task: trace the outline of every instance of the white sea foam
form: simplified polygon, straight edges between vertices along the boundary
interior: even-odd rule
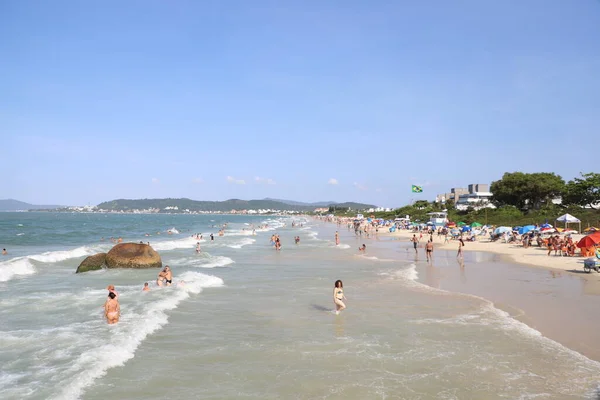
[[[18,257],[0,263],[0,282],[8,281],[15,276],[30,275],[36,273],[35,268],[27,257]]]
[[[233,262],[235,261],[228,257],[222,256],[215,256],[217,257],[213,257],[209,258],[209,262],[197,265],[198,267],[207,268],[223,267],[235,263]]]
[[[191,249],[195,249],[196,242],[205,242],[205,240],[196,239],[191,237],[186,237],[188,238],[184,238],[176,240],[171,240],[151,243],[152,248],[158,251],[164,251],[187,248]]]
[[[194,272],[185,272],[178,276],[178,283],[172,287],[161,289],[156,295],[161,296],[159,300],[154,299],[143,303],[136,312],[129,314],[125,313],[118,324],[99,328],[111,330],[110,334],[111,340],[106,344],[100,344],[82,352],[70,365],[68,369],[64,374],[65,378],[56,386],[64,389],[57,395],[52,398],[66,400],[77,399],[82,395],[86,387],[90,386],[97,379],[105,375],[108,369],[123,365],[130,359],[134,357],[136,349],[148,335],[163,327],[168,321],[167,311],[174,309],[192,294],[199,294],[204,288],[224,286],[223,280],[217,277]],[[99,342],[89,341],[89,345]],[[181,285],[180,280],[186,282]]]
[[[340,249],[349,249],[350,247],[350,245],[346,244],[338,244],[340,245],[335,245],[335,248]]]
[[[228,244],[227,247],[238,249],[240,249],[244,246],[252,244],[256,242],[256,240],[254,239],[248,238],[244,238],[240,241],[232,244]]]
[[[99,248],[92,246],[83,246],[70,250],[45,252],[41,254],[28,256],[31,259],[40,262],[49,263],[53,263],[66,260],[71,258],[75,258],[87,256],[98,252]]]
[[[20,233],[16,234],[16,236],[22,236],[26,234],[24,233]]]
[[[173,234],[179,234],[180,232],[174,227],[173,227],[169,229],[168,228],[167,232]]]
[[[365,259],[377,261],[386,262],[392,262],[396,260],[388,259],[379,259],[378,257],[374,256],[368,256],[363,254],[358,256],[361,257]]]
[[[418,277],[418,273],[416,268],[416,264],[410,264],[409,268],[404,268],[388,272],[383,272],[378,275],[387,277],[390,279],[398,279],[404,281],[412,286],[415,284],[425,287],[430,287],[428,286],[417,282]]]

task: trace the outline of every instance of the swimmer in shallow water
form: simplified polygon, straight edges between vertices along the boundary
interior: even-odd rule
[[[150,288],[148,282],[145,282],[143,289],[143,291],[150,291]]]
[[[120,306],[115,294],[116,293],[110,292],[108,297],[109,298],[105,304],[105,316],[107,320],[108,324],[114,324],[119,321],[120,311]]]
[[[4,248],[3,247],[2,254],[3,255],[8,255],[8,253],[6,249]]]
[[[172,272],[169,266],[168,265],[158,274],[157,281],[157,285],[160,286],[171,286],[172,282]]]
[[[343,289],[343,284],[341,280],[337,280],[334,285],[333,296],[334,303],[336,306],[336,315],[340,315],[338,314],[347,307],[345,305],[343,301],[344,300],[346,300]]]

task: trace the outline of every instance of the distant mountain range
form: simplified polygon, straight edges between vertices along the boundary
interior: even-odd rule
[[[3,199],[5,200],[0,199],[0,211],[23,211],[41,209],[53,209],[63,207],[59,205],[35,205],[20,201],[12,199]]]
[[[269,201],[274,201],[279,202],[290,205],[306,206],[311,207],[328,207],[334,205],[340,204],[334,201],[325,201],[310,203],[279,199],[269,198],[267,198],[263,199]]]
[[[376,207],[368,204],[350,202],[342,203],[328,202],[312,203],[305,203],[270,199],[256,200],[248,200],[232,199],[224,201],[198,201],[185,198],[176,199],[168,198],[166,199],[139,199],[135,200],[119,199],[105,202],[98,204],[98,208],[106,210],[127,211],[136,209],[140,210],[147,209],[158,209],[161,211],[176,212],[184,210],[197,211],[213,211],[227,212],[233,210],[256,210],[263,209],[297,211],[313,211],[318,207],[329,207],[331,204],[337,208],[350,208],[354,210],[361,210]]]

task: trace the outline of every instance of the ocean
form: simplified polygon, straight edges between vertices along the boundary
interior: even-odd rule
[[[439,271],[410,256],[410,244],[387,240],[359,239],[346,229],[305,217],[276,217],[224,215],[164,215],[33,213],[0,213],[0,248],[7,248],[9,255],[0,257],[0,399],[18,399],[310,399],[599,399],[600,363],[541,334],[481,294],[470,294],[439,284],[437,275],[452,258],[451,254],[439,254]],[[174,272],[174,281],[186,284],[159,289],[154,283],[158,270],[104,270],[75,275],[76,267],[86,256],[111,249],[110,237],[121,237],[127,242],[149,242]],[[102,319],[107,284],[114,284],[120,295],[122,317],[117,325],[109,325]],[[336,279],[343,279],[348,308],[338,316],[333,313],[332,290]],[[493,261],[476,255],[465,257],[466,266],[487,268]],[[269,242],[273,232],[281,235],[282,249],[276,252]],[[202,254],[195,253],[195,233],[203,233]],[[218,226],[228,222],[224,237],[217,236]],[[341,245],[334,246],[334,230],[340,230]],[[357,247],[366,242],[367,254],[358,254]],[[251,225],[269,225],[252,234]],[[142,292],[143,282],[150,282],[151,292]],[[301,242],[295,246],[293,237],[300,236]],[[207,237],[214,232],[214,243]]]

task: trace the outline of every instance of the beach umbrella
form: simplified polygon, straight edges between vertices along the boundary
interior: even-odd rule
[[[462,232],[466,232],[471,231],[471,227],[469,226],[463,226],[462,228]]]
[[[590,247],[591,247],[600,243],[600,232],[594,232],[584,237],[577,243],[577,247],[581,248]]]
[[[511,232],[512,230],[512,228],[504,226],[500,226],[502,227],[499,227],[494,230],[494,234],[501,234],[507,232]]]
[[[466,223],[461,221],[457,223],[458,226],[462,226],[466,225]]]
[[[585,229],[584,228],[584,232],[594,232],[599,231],[599,229],[595,227],[589,227]]]
[[[522,227],[518,229],[518,233],[521,235],[525,234],[535,229],[535,226],[533,225],[528,225],[523,227]]]
[[[543,223],[545,224],[540,225],[540,227],[542,230],[545,229],[553,228],[553,226],[547,223]]]
[[[471,225],[471,227],[480,227],[483,225],[477,222],[473,222]]]

